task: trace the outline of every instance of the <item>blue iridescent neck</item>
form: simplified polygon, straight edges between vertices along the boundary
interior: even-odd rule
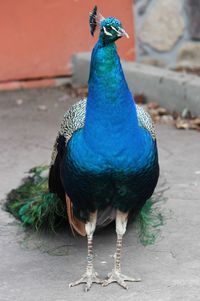
[[[117,51],[114,43],[107,44],[105,47],[100,37],[99,40],[95,46],[92,53],[91,60],[89,81],[88,83],[89,87],[87,103],[86,116],[84,131],[84,137],[88,144],[102,153],[119,153],[125,147],[132,147],[137,138],[139,130],[135,104],[131,93],[126,82]]]

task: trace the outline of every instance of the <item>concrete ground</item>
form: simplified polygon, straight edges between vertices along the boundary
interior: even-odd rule
[[[130,225],[124,240],[122,270],[129,275],[141,276],[143,281],[139,283],[130,283],[128,292],[115,284],[105,288],[94,284],[90,292],[84,293],[82,285],[68,289],[68,283],[76,279],[84,272],[86,259],[86,240],[78,236],[74,238],[67,230],[62,233],[47,236],[26,232],[20,224],[11,216],[2,210],[0,212],[0,301],[39,301],[94,300],[98,300],[171,301],[195,301],[200,300],[200,261],[199,257],[200,241],[200,154],[200,133],[192,131],[182,131],[166,126],[157,126],[161,174],[161,179],[157,190],[164,190],[160,203],[166,221],[163,227],[161,236],[155,245],[146,247],[140,244],[137,237],[135,225]],[[64,112],[75,100],[66,94],[65,88],[60,89],[52,89],[6,92],[0,94],[0,164],[1,168],[0,181],[0,199],[4,202],[5,196],[11,189],[17,187],[29,168],[42,163],[48,163],[50,159],[51,148]],[[96,234],[94,244],[97,255],[95,261],[96,269],[103,278],[112,269],[113,261],[110,255],[114,253],[116,236],[112,228]]]

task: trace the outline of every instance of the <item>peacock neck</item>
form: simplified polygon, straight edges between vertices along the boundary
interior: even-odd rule
[[[116,153],[121,152],[124,147],[128,147],[127,144],[131,147],[138,135],[139,130],[135,104],[132,95],[129,90],[121,65],[114,42],[105,46],[101,40],[99,40],[93,49],[90,68],[89,85],[84,133],[85,138],[88,144],[102,152]]]

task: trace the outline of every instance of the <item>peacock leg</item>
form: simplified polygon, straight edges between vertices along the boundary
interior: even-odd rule
[[[95,213],[91,213],[90,216],[89,220],[86,224],[85,226],[87,237],[88,243],[88,247],[87,264],[86,271],[79,280],[76,281],[69,284],[69,287],[72,287],[82,283],[86,283],[85,287],[85,291],[89,291],[92,285],[92,283],[98,283],[100,284],[104,282],[99,278],[97,273],[95,271],[93,265],[93,235],[96,227],[97,215],[97,210]]]
[[[124,213],[118,210],[117,209],[116,216],[116,229],[117,237],[116,252],[114,257],[115,259],[114,268],[111,273],[108,274],[108,279],[103,282],[103,286],[106,286],[113,282],[116,282],[121,286],[126,289],[128,289],[128,287],[125,281],[136,282],[138,282],[142,280],[140,279],[132,278],[121,273],[121,260],[122,240],[124,233],[125,235],[127,223],[128,217],[128,213]]]

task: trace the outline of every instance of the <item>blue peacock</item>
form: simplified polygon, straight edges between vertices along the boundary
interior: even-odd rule
[[[141,281],[122,274],[120,262],[123,235],[125,234],[127,222],[131,213],[138,213],[153,193],[158,180],[159,172],[158,158],[154,126],[148,114],[141,108],[136,105],[127,84],[116,48],[115,41],[122,37],[128,37],[120,21],[113,17],[105,18],[97,15],[97,8],[96,6],[90,16],[91,35],[93,35],[98,23],[100,27],[99,38],[92,52],[88,85],[88,97],[72,106],[65,115],[53,152],[49,178],[49,187],[51,192],[57,193],[59,197],[66,200],[67,206],[68,218],[72,229],[82,235],[87,235],[88,245],[87,267],[86,271],[78,281],[72,282],[70,286],[86,283],[85,289],[89,290],[93,282],[102,283],[105,287],[112,282],[116,282],[127,289],[126,281]],[[114,268],[105,281],[100,279],[93,266],[93,253],[92,249],[93,235],[96,228],[105,226],[116,219],[117,242]]]
[[[121,287],[128,288],[126,281],[139,281],[141,280],[121,274],[121,260],[122,238],[126,231],[127,223],[132,217],[143,211],[155,189],[159,175],[158,157],[154,125],[148,113],[141,107],[136,105],[127,84],[116,48],[115,41],[122,37],[128,37],[120,21],[113,17],[105,18],[98,14],[96,5],[90,16],[90,31],[93,36],[98,25],[100,29],[99,38],[92,52],[88,85],[88,97],[76,103],[66,112],[53,148],[48,181],[46,177],[41,176],[43,170],[41,166],[31,170],[34,175],[18,188],[9,194],[6,209],[25,223],[36,229],[48,226],[53,228],[66,218],[65,210],[67,206],[68,221],[73,231],[87,237],[88,245],[88,251],[86,272],[82,275],[80,279],[70,284],[71,287],[85,282],[85,290],[88,291],[91,287],[93,282],[106,286],[113,282],[117,282]],[[93,266],[93,236],[95,229],[104,227],[115,220],[117,239],[114,268],[105,281],[100,279]]]

